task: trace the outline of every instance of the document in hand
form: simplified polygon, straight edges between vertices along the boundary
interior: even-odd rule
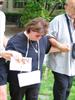
[[[19,71],[31,71],[32,69],[32,58],[28,57],[23,57],[23,60],[22,61],[18,61],[13,57],[12,56],[10,63],[10,70]]]

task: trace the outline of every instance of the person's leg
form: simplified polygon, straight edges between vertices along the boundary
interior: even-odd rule
[[[24,93],[24,89],[17,86],[18,85],[10,84],[9,82],[9,86],[10,96],[10,100],[23,100]]]
[[[38,100],[38,96],[39,92],[40,84],[36,84],[36,85],[29,86],[27,90],[26,91],[26,100]]]
[[[53,90],[54,100],[65,100],[66,96],[66,92],[68,87],[68,77],[65,75],[54,72],[53,71],[54,79],[54,85]]]
[[[7,85],[3,85],[1,86],[0,87],[0,100],[7,100]]]
[[[66,99],[64,100],[67,100],[70,93],[70,92],[72,85],[73,80],[73,76],[67,76],[69,77],[68,80],[68,87],[66,93]]]

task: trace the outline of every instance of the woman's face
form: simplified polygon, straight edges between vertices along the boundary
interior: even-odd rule
[[[43,36],[43,35],[37,32],[35,32],[31,30],[29,34],[28,35],[30,40],[36,41],[40,40]]]

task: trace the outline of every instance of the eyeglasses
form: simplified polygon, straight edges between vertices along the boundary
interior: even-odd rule
[[[3,1],[0,1],[0,5],[4,4],[3,3]]]

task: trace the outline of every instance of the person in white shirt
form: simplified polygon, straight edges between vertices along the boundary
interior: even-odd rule
[[[4,34],[5,30],[5,24],[6,20],[4,12],[3,13],[2,8],[4,0],[0,0],[0,100],[7,100],[7,92],[6,88],[7,78],[7,74],[6,67],[2,66],[2,63],[4,65],[3,61],[4,63],[4,58],[8,60],[10,60],[12,56],[15,56],[18,61],[20,57],[21,60],[22,56],[19,52],[18,54],[18,52],[9,50],[10,51],[5,51],[5,47],[7,43],[8,40]]]
[[[47,63],[49,68],[51,69],[54,76],[54,81],[53,92],[54,100],[67,100],[70,93],[70,88],[71,90],[73,80],[73,76],[75,76],[75,59],[73,59],[71,53],[72,55],[72,51],[68,51],[70,52],[65,53],[67,52],[63,53],[59,52],[60,53],[50,53],[48,56]],[[70,38],[70,34],[68,26],[66,17],[67,16],[69,22],[70,28],[72,35],[71,33],[73,40],[74,43],[75,41],[75,29],[73,25],[73,24],[75,17],[75,0],[66,0],[65,4],[64,8],[65,6],[65,14],[62,14],[57,16],[50,22],[49,27],[49,35],[53,35],[60,43],[64,43],[68,45],[71,49],[72,45],[72,43]],[[66,13],[66,16],[65,15]]]
[[[3,11],[1,11],[3,4],[4,1],[2,0],[0,0],[0,51],[4,51],[4,47],[6,40],[5,42],[6,38],[4,35],[5,29],[5,15]],[[0,100],[7,100],[7,96],[6,87],[6,80],[5,82],[6,78],[6,73],[5,68],[3,68],[1,67],[2,59],[0,56]],[[4,40],[4,38],[5,38],[5,39]]]

